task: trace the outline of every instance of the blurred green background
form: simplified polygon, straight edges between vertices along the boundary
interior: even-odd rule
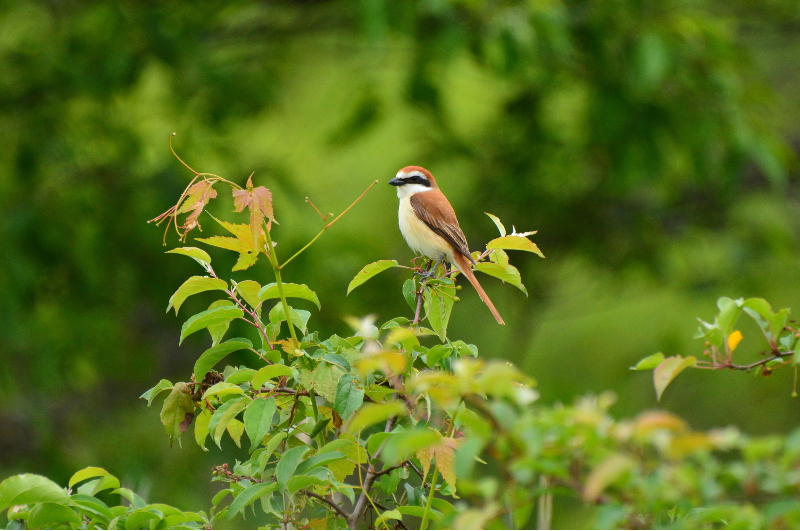
[[[624,417],[659,406],[686,417],[695,428],[735,425],[752,434],[786,433],[800,421],[789,369],[763,380],[739,373],[687,371],[656,404],[650,374],[630,372],[628,366],[651,353],[699,355],[695,317],[713,318],[717,297],[763,296],[778,307],[800,306],[800,209],[796,150],[800,144],[800,5],[794,0],[532,0],[525,2],[465,0],[307,0],[263,2],[233,2],[0,1],[0,464],[0,478],[23,471],[45,474],[63,484],[73,471],[89,465],[105,467],[147,498],[195,510],[209,507],[211,465],[245,455],[234,448],[203,454],[186,436],[183,448],[169,448],[157,411],[136,398],[160,379],[187,380],[195,358],[210,342],[199,334],[178,347],[180,324],[212,299],[189,300],[178,318],[164,312],[168,298],[187,276],[201,273],[192,260],[163,254],[162,230],[145,223],[172,205],[192,175],[167,150],[167,136],[176,131],[175,148],[195,168],[243,183],[249,175],[274,191],[279,249],[286,258],[317,232],[321,221],[303,200],[307,195],[325,212],[341,212],[373,179],[381,181],[355,209],[287,270],[284,280],[306,283],[319,293],[324,308],[310,323],[324,333],[347,332],[342,316],[376,314],[382,320],[409,313],[399,290],[405,277],[399,269],[386,272],[345,298],[346,283],[368,261],[412,258],[397,228],[395,191],[384,184],[404,165],[422,165],[432,170],[454,206],[474,250],[497,234],[485,210],[520,230],[533,230],[547,260],[523,253],[512,254],[531,296],[487,276],[481,280],[509,325],[499,328],[471,289],[465,288],[451,322],[450,335],[478,345],[483,356],[508,358],[537,379],[546,405],[609,389],[619,396],[613,413]],[[264,263],[232,277],[271,281]],[[753,330],[745,329],[744,357],[760,348]],[[212,250],[218,272],[229,271],[234,258]],[[228,217],[226,199],[211,210]]]

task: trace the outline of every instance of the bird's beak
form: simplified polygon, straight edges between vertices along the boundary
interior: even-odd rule
[[[394,178],[388,182],[389,185],[396,186],[401,186],[405,184],[405,182],[400,178],[396,177]]]

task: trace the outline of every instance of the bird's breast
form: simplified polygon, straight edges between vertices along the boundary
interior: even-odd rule
[[[452,264],[452,246],[417,217],[410,202],[410,195],[400,199],[399,212],[399,225],[401,232],[411,249],[431,259],[437,260],[443,256]]]

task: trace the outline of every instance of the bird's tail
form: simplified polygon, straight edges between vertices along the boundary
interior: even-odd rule
[[[476,290],[482,300],[487,306],[498,323],[504,325],[505,323],[497,310],[485,292],[472,271],[470,261],[462,255],[453,253],[455,254],[454,258],[456,267],[460,270],[473,286]]]

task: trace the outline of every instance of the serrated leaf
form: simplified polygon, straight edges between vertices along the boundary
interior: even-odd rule
[[[429,470],[431,461],[434,460],[438,469],[454,494],[456,490],[456,478],[454,464],[454,451],[456,447],[456,440],[446,437],[441,437],[437,443],[417,451],[417,455],[423,467],[423,474],[426,476]]]
[[[522,236],[514,235],[509,235],[492,240],[487,245],[488,250],[498,249],[513,250],[519,250],[531,252],[543,258],[545,257],[537,245],[527,238]]]
[[[284,294],[287,298],[299,298],[313,302],[321,310],[321,305],[317,295],[306,285],[302,284],[282,283]],[[264,301],[270,299],[280,299],[280,293],[276,283],[272,283],[265,286],[259,291],[258,295],[259,301]]]
[[[334,403],[334,408],[343,420],[347,420],[351,414],[359,408],[363,404],[364,398],[364,390],[357,387],[355,381],[351,375],[347,374],[343,374],[338,381]]]
[[[664,361],[665,357],[663,353],[659,352],[651,355],[642,359],[634,366],[630,367],[630,370],[648,370],[655,369],[660,363]]]
[[[244,313],[242,310],[231,305],[226,305],[201,312],[189,318],[182,327],[179,344],[188,336],[198,331],[211,326],[216,326],[229,323],[234,319],[243,317]]]
[[[376,275],[388,269],[399,265],[396,260],[380,260],[364,266],[358,274],[351,281],[348,286],[347,293],[348,295],[354,289],[367,281]]]
[[[160,416],[161,421],[165,428],[166,432],[169,437],[171,446],[175,439],[179,439],[183,432],[185,432],[192,420],[195,407],[188,389],[188,385],[183,382],[179,382],[174,385],[169,396],[165,399]]]
[[[245,349],[252,349],[252,344],[249,340],[242,338],[235,338],[214,346],[205,351],[195,363],[194,368],[195,382],[202,382],[206,374],[212,369],[214,365],[233,352]]]
[[[228,287],[227,282],[221,279],[201,276],[192,276],[183,283],[174,294],[170,297],[167,312],[174,307],[177,316],[180,307],[189,296],[207,291],[216,290],[225,291]]]
[[[288,481],[294,474],[304,455],[308,452],[309,448],[305,446],[298,446],[289,449],[282,455],[276,467],[276,477],[278,488],[282,491],[284,490]]]
[[[207,252],[197,247],[183,247],[165,251],[169,254],[179,254],[191,257],[202,266],[207,269],[211,262],[211,258]]]
[[[0,483],[0,512],[15,505],[22,505],[49,502],[68,502],[69,498],[65,490],[52,481],[42,476],[31,474],[22,474],[7,478]]]
[[[406,431],[392,434],[386,441],[381,456],[387,465],[394,465],[406,460],[413,455],[426,448],[440,443],[442,436],[438,431],[431,429],[414,429]]]
[[[151,405],[153,400],[162,392],[170,389],[174,386],[170,381],[163,379],[157,384],[139,397],[148,401],[148,407]]]
[[[496,216],[487,212],[484,213],[494,222],[494,223],[498,229],[501,236],[501,237],[505,237],[506,235],[506,229],[499,218]]]
[[[685,369],[696,365],[696,358],[692,356],[685,358],[678,356],[667,358],[656,367],[654,371],[654,383],[657,395],[659,401],[665,389],[677,375]]]
[[[273,396],[265,399],[261,398],[254,399],[248,406],[244,416],[244,424],[247,434],[251,441],[250,453],[253,453],[257,447],[268,433],[272,426],[273,420],[277,405]]]
[[[194,238],[197,240],[212,246],[241,253],[246,253],[252,250],[248,247],[247,243],[237,238],[228,236],[212,236],[207,238]]]
[[[344,371],[337,366],[325,363],[319,363],[315,369],[311,371],[300,371],[299,383],[306,389],[312,389],[331,403],[335,402],[335,395],[338,381]]]
[[[384,403],[372,403],[364,404],[350,419],[342,431],[349,434],[357,434],[364,429],[369,427],[377,423],[385,421],[391,417],[403,415],[407,413],[406,405],[400,402],[388,402]]]
[[[474,269],[489,275],[495,277],[516,287],[528,295],[527,290],[521,281],[521,277],[519,271],[512,265],[503,266],[497,263],[485,262],[481,262],[476,265]]]

